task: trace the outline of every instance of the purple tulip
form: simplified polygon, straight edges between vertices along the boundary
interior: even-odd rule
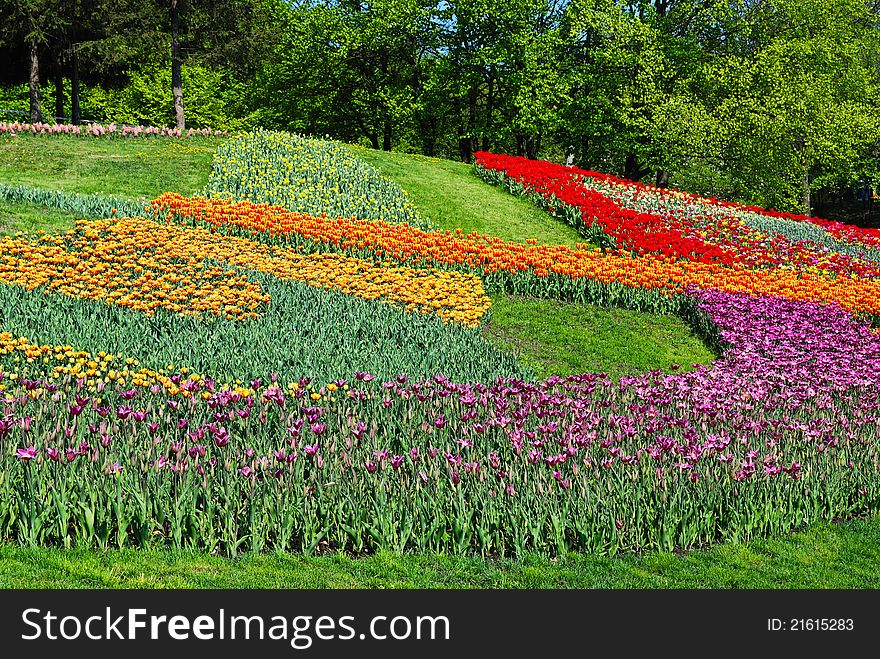
[[[40,451],[33,446],[29,446],[23,449],[17,449],[17,457],[27,462],[35,458]]]
[[[228,444],[230,440],[230,436],[228,432],[224,428],[220,427],[213,437],[214,444],[219,448],[223,448]]]
[[[137,391],[134,387],[132,389],[120,392],[119,395],[123,400],[129,401],[133,399],[137,395]]]

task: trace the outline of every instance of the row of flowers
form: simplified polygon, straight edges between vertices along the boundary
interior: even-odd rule
[[[601,185],[611,189],[616,188],[622,199],[646,197],[659,204],[682,203],[699,206],[709,206],[738,213],[740,217],[758,216],[783,220],[791,222],[814,224],[822,228],[835,238],[857,245],[880,247],[880,228],[864,228],[844,223],[798,213],[782,212],[751,205],[713,198],[709,198],[675,189],[658,187],[591,170],[571,168],[585,185],[592,187]]]
[[[749,207],[722,203],[673,190],[662,190],[585,170],[517,157],[480,152],[476,156],[475,172],[486,180],[506,187],[515,193],[529,196],[557,217],[577,228],[586,238],[635,255],[658,254],[678,259],[752,269],[783,269],[828,276],[880,277],[880,252],[874,249],[871,232],[862,232],[819,220],[806,222],[794,217],[770,212],[760,213]]]
[[[399,223],[430,229],[433,225],[420,215],[405,191],[399,185],[380,175],[379,171],[357,158],[343,144],[324,139],[315,139],[276,131],[258,130],[230,140],[220,147],[215,155],[212,172],[206,190],[206,196],[274,205],[293,211],[317,216],[342,217]]]
[[[6,134],[12,136],[22,133],[34,135],[69,135],[98,137],[109,136],[132,137],[173,137],[177,138],[198,136],[207,137],[216,137],[229,135],[228,131],[189,128],[185,130],[167,127],[118,125],[114,123],[106,124],[92,123],[79,125],[52,123],[0,122],[0,135]]]

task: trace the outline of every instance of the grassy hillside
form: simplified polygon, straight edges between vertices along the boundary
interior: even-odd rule
[[[406,190],[423,216],[431,220],[440,228],[449,230],[462,229],[466,234],[474,231],[500,237],[512,241],[524,241],[530,238],[537,239],[539,243],[573,245],[577,242],[584,242],[573,228],[553,220],[526,200],[516,198],[498,188],[485,184],[474,176],[469,165],[453,161],[352,147],[356,154]]]
[[[610,309],[587,304],[570,304],[547,300],[492,296],[492,318],[484,330],[489,339],[500,349],[519,355],[521,363],[541,377],[605,371],[615,380],[623,375],[636,374],[656,369],[666,369],[673,364],[686,367],[694,363],[709,363],[715,356],[679,317],[672,315],[656,315],[614,308]]]
[[[188,195],[195,194],[207,183],[213,152],[225,138],[88,138],[72,136],[33,136],[22,134],[13,138],[6,136],[0,137],[0,183],[21,184],[70,192],[111,194],[134,199],[141,197],[153,198],[164,192],[176,192]]]

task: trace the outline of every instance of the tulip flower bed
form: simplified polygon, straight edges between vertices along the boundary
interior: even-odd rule
[[[546,162],[481,152],[476,155],[475,172],[485,180],[506,187],[513,193],[528,196],[555,216],[572,225],[590,240],[639,255],[658,254],[677,259],[753,269],[789,269],[800,273],[880,278],[880,252],[872,247],[873,233],[866,232],[867,242],[860,241],[858,230],[844,230],[844,241],[818,223],[733,204],[724,204],[671,190],[665,191],[593,172]],[[835,224],[824,222],[825,227]]]
[[[90,392],[83,379],[56,382],[6,377],[0,443],[6,476],[0,487],[0,529],[24,543],[198,547],[231,555],[243,550],[409,550],[508,555],[532,550],[551,554],[682,547],[788,531],[816,519],[856,514],[876,507],[880,493],[877,439],[879,343],[875,332],[835,306],[719,293],[696,293],[700,306],[714,319],[729,347],[724,361],[683,375],[646,374],[614,384],[600,375],[554,377],[540,384],[506,378],[483,384],[459,384],[440,376],[415,382],[402,375],[384,382],[362,372],[319,388],[307,381],[286,391],[272,382],[253,382],[250,395],[218,388],[211,379],[188,378],[174,398],[161,387],[137,388],[118,383]]]
[[[746,248],[741,257],[752,267],[784,266],[804,271],[855,274],[861,277],[876,276],[880,253],[873,241],[878,230],[864,229],[801,215],[783,214],[705,198],[672,190],[662,190],[590,172],[588,176],[581,179],[581,183],[611,199],[627,209],[664,216],[673,215],[688,217],[690,222],[699,225],[702,232],[716,231],[716,240],[727,240],[732,247]],[[719,227],[729,235],[720,237]]]
[[[217,151],[207,189],[207,196],[275,205],[296,212],[319,216],[342,217],[399,223],[429,229],[430,223],[422,219],[402,188],[380,175],[378,171],[355,157],[341,144],[327,140],[312,139],[286,133],[259,130],[228,141]]]
[[[95,123],[82,125],[38,123],[0,122],[0,135],[7,135],[14,136],[20,133],[26,133],[34,135],[66,135],[96,137],[114,136],[123,137],[175,137],[210,136],[214,137],[228,135],[228,131],[223,131],[207,129],[191,129],[184,130],[173,128],[149,126],[118,126],[113,123],[104,125]]]
[[[282,382],[295,381],[306,374],[325,383],[364,369],[385,377],[404,372],[414,377],[440,372],[462,381],[487,381],[499,377],[527,377],[513,356],[499,351],[479,331],[429,315],[406,313],[387,305],[293,281],[284,281],[257,273],[252,277],[272,299],[257,320],[239,321],[212,314],[183,315],[159,308],[150,316],[122,306],[0,284],[0,330],[42,346],[67,345],[94,355],[104,352],[140,360],[144,367],[158,371],[171,364],[214,377],[218,382],[231,384],[277,373]],[[30,377],[56,376],[55,365],[45,355],[30,359],[20,353],[0,358],[0,368]],[[67,364],[86,377],[88,359],[77,366],[76,361]]]
[[[246,276],[212,262],[260,271],[282,279],[303,281],[317,287],[332,288],[366,299],[400,304],[408,311],[435,313],[445,320],[476,325],[491,305],[478,278],[460,273],[390,266],[336,254],[303,255],[289,248],[271,247],[241,238],[216,236],[201,228],[185,229],[175,225],[160,225],[145,219],[123,219],[77,223],[77,229],[61,234],[44,235],[35,241],[22,238],[0,238],[0,282],[32,288],[43,286],[72,296],[105,301],[149,313],[161,307],[181,314],[215,313],[231,319],[257,318],[259,308],[271,300],[256,283],[248,280]]]

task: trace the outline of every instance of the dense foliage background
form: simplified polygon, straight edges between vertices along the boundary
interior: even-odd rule
[[[178,0],[0,0],[0,109],[29,115],[31,121],[49,117],[231,129],[261,126],[334,137],[379,149],[406,151],[471,161],[474,151],[489,150],[563,162],[641,180],[776,208],[870,221],[872,184],[878,177],[880,106],[878,2],[855,0]],[[28,118],[4,113],[0,121]]]

